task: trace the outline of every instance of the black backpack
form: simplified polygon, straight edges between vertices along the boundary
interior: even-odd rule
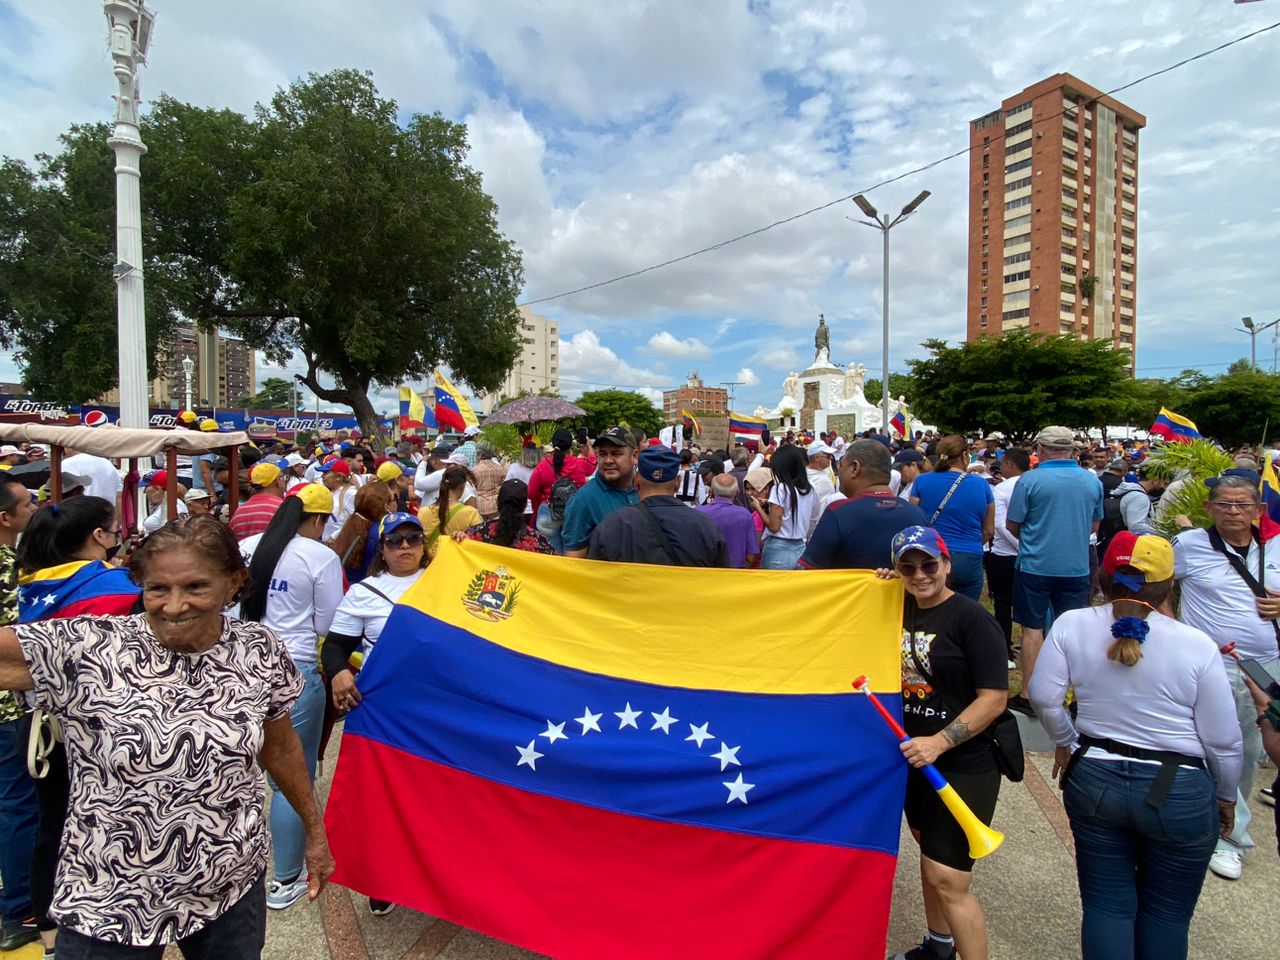
[[[1126,490],[1118,493],[1114,492],[1105,495],[1103,503],[1103,516],[1097,532],[1098,543],[1100,550],[1104,551],[1114,536],[1121,531],[1127,529],[1121,506],[1122,502],[1128,495],[1142,492],[1135,490]]]
[[[572,477],[566,475],[558,478],[551,487],[548,498],[550,517],[552,521],[559,522],[563,521],[567,504],[578,490],[578,486]]]

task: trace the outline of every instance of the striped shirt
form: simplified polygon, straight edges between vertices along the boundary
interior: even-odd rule
[[[264,491],[254,495],[238,507],[229,524],[231,531],[239,541],[264,532],[282,503],[282,498]]]

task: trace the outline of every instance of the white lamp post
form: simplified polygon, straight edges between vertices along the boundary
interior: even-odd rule
[[[105,0],[104,7],[110,30],[109,45],[117,87],[115,126],[108,142],[116,156],[117,224],[117,260],[113,273],[117,284],[120,424],[140,428],[149,426],[140,195],[140,158],[147,150],[141,140],[138,119],[139,92],[138,71],[145,62],[154,20],[153,14],[144,8],[144,0]]]
[[[185,403],[184,410],[192,410],[192,379],[195,366],[194,360],[188,355],[183,357],[181,364],[183,370],[185,381]]]
[[[887,436],[889,432],[890,413],[889,366],[889,237],[891,229],[913,213],[930,195],[930,191],[923,191],[897,214],[891,221],[889,214],[879,215],[875,207],[861,193],[852,199],[869,221],[854,221],[880,230],[883,235],[883,280],[882,303],[883,324],[882,385],[882,428]]]

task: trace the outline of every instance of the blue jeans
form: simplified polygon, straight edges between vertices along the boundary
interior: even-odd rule
[[[1243,740],[1243,767],[1237,800],[1235,821],[1232,833],[1226,838],[1219,839],[1218,848],[1244,854],[1256,845],[1249,833],[1252,817],[1249,802],[1253,798],[1258,762],[1263,753],[1261,732],[1255,721],[1256,712],[1251,695],[1243,680],[1243,675],[1233,658],[1224,658],[1228,678],[1234,692]],[[1280,660],[1270,660],[1261,664],[1274,677],[1280,681]]]
[[[806,546],[806,541],[802,539],[787,539],[770,536],[763,541],[762,552],[761,569],[786,570],[794,570],[798,568],[798,561],[803,554]]]
[[[561,535],[561,524],[551,520],[549,503],[544,502],[539,505],[536,517],[535,525],[538,532],[542,533],[550,542],[558,555],[564,555],[564,550]]]
[[[265,875],[263,876],[234,904],[224,913],[193,934],[176,942],[184,960],[259,960],[265,944],[266,920]],[[133,946],[95,939],[64,927],[57,934],[57,960],[161,960],[166,950],[163,944],[152,946]]]
[[[38,817],[35,783],[28,773],[26,758],[27,740],[21,720],[0,722],[0,880],[4,881],[0,894],[0,920],[5,928],[17,927],[32,915],[30,877]]]
[[[270,830],[273,849],[275,880],[289,881],[303,874],[305,867],[305,829],[302,821],[271,777],[267,778],[273,794],[270,810]],[[314,785],[319,746],[323,729],[326,696],[323,680],[315,664],[298,664],[304,678],[304,689],[291,710],[290,717],[294,729],[300,738],[310,780]]]
[[[954,551],[951,555],[951,572],[947,582],[951,589],[977,601],[981,600],[984,581],[984,573],[983,554]]]
[[[1188,930],[1218,834],[1218,816],[1213,783],[1206,771],[1181,767],[1163,804],[1158,809],[1145,802],[1160,766],[1132,761],[1096,760],[1085,757],[1075,766],[1065,788],[1064,803],[1076,843],[1078,879],[1083,909],[1082,952],[1084,960],[1186,960],[1188,947]]]

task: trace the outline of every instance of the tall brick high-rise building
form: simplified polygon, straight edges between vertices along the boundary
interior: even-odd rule
[[[1145,126],[1145,117],[1071,75],[1060,72],[1005,100],[1000,108],[971,123],[967,336],[971,340],[1023,328],[1050,334],[1068,333],[1087,339],[1109,338],[1133,352],[1136,343],[1138,131]]]

